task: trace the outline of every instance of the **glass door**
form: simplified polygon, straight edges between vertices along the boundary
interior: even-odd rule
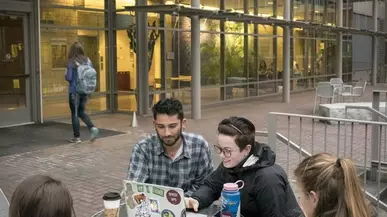
[[[0,13],[0,127],[3,126],[16,125],[31,122],[30,82],[28,42],[28,34],[27,15],[23,14],[18,14]]]

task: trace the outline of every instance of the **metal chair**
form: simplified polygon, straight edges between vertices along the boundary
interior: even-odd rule
[[[366,87],[367,82],[365,81],[358,81],[360,82],[356,82],[354,87],[351,86],[350,91],[348,92],[342,92],[341,95],[343,98],[346,97],[352,97],[352,101],[354,102],[354,97],[356,97],[360,98],[364,94]]]
[[[314,104],[313,113],[314,115],[315,113],[317,98],[320,98],[320,102],[321,102],[321,98],[329,99],[331,100],[331,104],[334,100],[334,94],[335,96],[334,87],[330,82],[320,82],[317,84],[316,91],[315,100]]]
[[[8,217],[9,207],[9,202],[6,197],[2,190],[1,189],[0,187],[0,217]]]
[[[340,78],[331,78],[329,83],[334,87],[334,93],[338,95],[336,96],[340,96],[341,95],[343,91],[343,87],[344,83],[342,79]],[[340,101],[339,97],[338,98]]]

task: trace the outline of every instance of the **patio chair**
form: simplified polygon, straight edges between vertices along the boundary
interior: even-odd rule
[[[335,93],[334,90],[334,86],[329,82],[319,82],[317,85],[316,90],[315,101],[314,103],[313,114],[315,114],[316,104],[318,98],[320,98],[320,104],[321,102],[321,98],[329,99],[332,102],[330,103],[334,102],[334,97]]]
[[[0,217],[8,217],[9,207],[9,203],[5,195],[1,189],[0,187]]]
[[[343,91],[343,87],[344,83],[342,79],[340,78],[332,78],[330,79],[330,83],[334,88],[334,92],[338,97],[337,97],[339,102],[340,100],[339,96],[340,96]]]
[[[356,82],[354,87],[351,86],[350,91],[348,92],[342,92],[341,95],[343,98],[346,97],[350,97],[352,98],[352,102],[354,102],[354,97],[358,97],[358,98],[362,97],[365,91],[367,82],[365,81],[358,81],[360,82]]]
[[[336,88],[338,89],[336,90],[334,91],[341,91],[342,89],[342,85],[344,84],[341,78],[331,78],[329,83],[335,87]]]

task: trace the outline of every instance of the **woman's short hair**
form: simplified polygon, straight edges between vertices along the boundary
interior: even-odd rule
[[[9,217],[71,217],[73,212],[73,201],[70,193],[61,181],[52,178],[44,175],[34,175],[26,179],[17,187],[12,196],[10,204]]]
[[[221,134],[234,137],[235,135],[235,142],[238,146],[240,150],[242,150],[248,145],[252,145],[250,146],[254,147],[255,139],[255,127],[253,123],[247,119],[243,117],[238,117],[232,116],[221,121],[218,126],[218,133]]]

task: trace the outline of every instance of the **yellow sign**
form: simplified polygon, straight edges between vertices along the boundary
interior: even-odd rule
[[[15,89],[19,89],[20,88],[20,84],[19,79],[13,79],[13,88]]]

